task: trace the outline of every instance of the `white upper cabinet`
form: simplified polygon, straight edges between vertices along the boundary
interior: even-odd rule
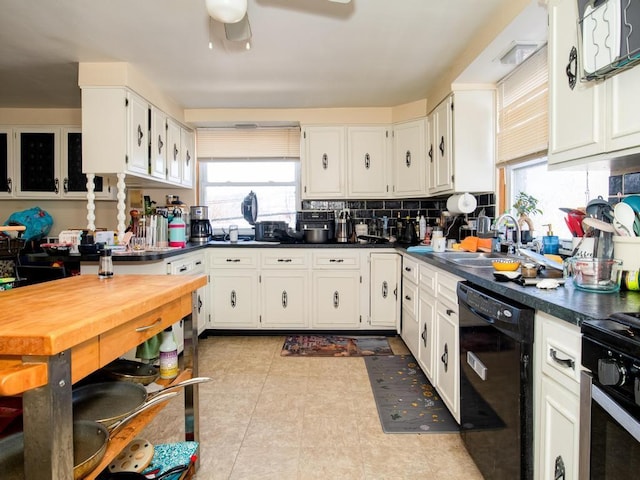
[[[347,167],[348,171],[347,194],[348,198],[384,198],[390,194],[390,147],[391,143],[390,128],[386,126],[355,126],[347,128]]]
[[[303,128],[301,140],[303,144],[301,150],[304,156],[302,160],[303,179],[302,198],[309,199],[325,199],[344,198],[345,194],[345,140],[346,132],[344,126],[313,126]]]
[[[162,179],[167,179],[167,116],[160,110],[151,106],[151,126],[150,141],[151,163],[151,176]]]
[[[491,89],[485,90],[462,90],[453,92],[432,111],[428,118],[428,134],[427,157],[428,167],[427,182],[429,194],[438,194],[460,192],[489,192],[495,190],[495,154],[496,118],[495,91]]]
[[[186,187],[193,187],[195,156],[195,136],[193,131],[181,127],[181,159],[182,163],[181,170],[181,184]]]
[[[549,36],[548,40],[550,115],[549,148],[548,163],[555,164],[604,152],[604,126],[602,120],[604,97],[603,85],[596,82],[582,82],[578,48],[578,8],[576,0],[551,0],[548,5],[549,17]]]
[[[561,166],[567,162],[574,164],[585,164],[596,160],[640,153],[640,118],[637,113],[637,107],[640,103],[640,89],[636,88],[640,80],[640,68],[636,66],[618,73],[603,80],[584,81],[579,41],[578,2],[571,0],[550,0],[549,5],[549,73],[550,115],[549,164]]]
[[[182,166],[185,161],[183,150],[183,131],[193,133],[140,96],[124,87],[83,87],[82,92],[83,172],[88,173],[125,173],[142,179],[151,180],[150,185],[158,186],[166,184],[188,187],[192,185],[193,171],[193,159],[189,159],[190,169],[184,179]],[[194,140],[190,139],[187,144],[192,145]],[[193,146],[189,150],[193,157]]]
[[[424,195],[426,188],[425,150],[426,136],[426,118],[402,123],[394,125],[393,146],[394,195],[403,197]]]

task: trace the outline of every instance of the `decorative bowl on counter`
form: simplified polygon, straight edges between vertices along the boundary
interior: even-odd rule
[[[569,260],[571,274],[576,288],[587,291],[604,293],[615,292],[619,290],[622,271],[622,261],[617,259],[593,258],[574,258]]]
[[[492,263],[493,266],[496,271],[516,271],[520,266],[520,261],[515,259],[507,258],[501,258],[497,259],[494,259]]]

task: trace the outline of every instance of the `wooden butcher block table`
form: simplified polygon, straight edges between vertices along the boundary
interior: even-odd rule
[[[197,307],[197,289],[206,285],[206,276],[132,275],[117,275],[109,279],[100,279],[96,276],[82,275],[0,292],[0,396],[23,394],[23,415],[25,446],[25,473],[28,480],[56,480],[73,479],[72,413],[72,384],[184,318],[185,322],[185,345],[181,378],[197,374],[197,324],[194,318]],[[155,407],[139,416],[112,438],[102,465],[106,465],[144,426],[161,407]],[[186,440],[198,441],[198,419],[197,384],[185,387],[185,416]],[[94,478],[101,469],[100,465],[89,477]]]

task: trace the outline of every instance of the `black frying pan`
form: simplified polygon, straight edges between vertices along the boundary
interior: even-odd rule
[[[126,381],[148,385],[157,379],[159,375],[159,369],[153,365],[135,361],[123,359],[118,359],[101,368],[103,372],[112,379]]]

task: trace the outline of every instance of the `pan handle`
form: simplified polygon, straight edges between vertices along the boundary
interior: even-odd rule
[[[179,394],[176,392],[168,392],[161,395],[155,396],[149,400],[137,409],[132,412],[120,420],[113,424],[108,427],[107,428],[109,432],[110,436],[112,435],[125,425],[127,423],[139,414],[146,410],[174,397]]]
[[[149,399],[154,398],[161,393],[184,387],[195,384],[204,383],[212,380],[210,377],[195,377],[190,379],[182,381],[178,383],[170,385],[162,389],[152,393],[148,397]]]

